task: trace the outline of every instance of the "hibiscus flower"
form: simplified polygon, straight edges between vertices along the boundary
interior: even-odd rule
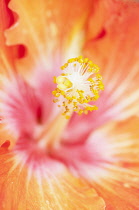
[[[80,0],[65,1],[59,0],[55,1],[45,0],[0,0],[0,12],[1,16],[0,25],[0,112],[1,119],[0,131],[0,210],[7,210],[77,210],[81,209],[86,210],[139,210],[139,134],[138,130],[139,120],[139,48],[139,3],[130,1],[108,0]],[[64,72],[60,70],[61,65]],[[98,65],[100,69],[98,74]]]

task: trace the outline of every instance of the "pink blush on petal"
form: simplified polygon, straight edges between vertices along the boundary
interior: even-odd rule
[[[112,156],[112,154],[106,142],[107,142],[104,136],[98,133],[94,134],[90,135],[90,136],[85,143],[67,144],[66,143],[60,146],[58,149],[54,150],[51,156],[56,159],[63,163],[72,173],[77,176],[81,176],[88,179],[95,176],[96,172],[98,178],[102,176],[102,172],[106,173],[105,169],[103,172],[103,166],[108,163],[115,162],[115,160]],[[94,172],[94,176],[90,175]]]
[[[67,169],[71,171],[71,173],[78,177],[82,176],[83,177],[89,179],[93,177],[94,179],[99,178],[107,172],[103,168],[106,164],[116,161],[112,157],[111,151],[109,150],[105,140],[103,139],[101,134],[92,134],[86,143],[80,144],[67,145],[61,144],[58,148],[54,148],[51,152],[44,147],[41,147],[34,139],[30,139],[28,136],[21,138],[17,141],[16,145],[13,151],[15,155],[16,161],[29,169],[30,173],[38,173],[42,176],[51,175],[51,173],[56,174],[60,173],[62,171]],[[93,172],[93,176],[92,175]]]
[[[0,105],[1,109],[1,116],[3,120],[2,123],[5,123],[7,127],[8,131],[18,136],[23,136],[26,134],[32,136],[36,134],[37,127],[41,126],[47,122],[51,116],[54,105],[55,105],[52,100],[52,94],[51,94],[53,87],[50,86],[50,81],[48,84],[48,81],[53,80],[51,76],[47,77],[44,73],[43,76],[40,71],[40,77],[38,77],[38,82],[35,86],[31,85],[22,78],[18,76],[14,77],[16,78],[11,78],[10,82],[7,78],[3,83],[4,83],[3,88],[0,93],[0,97],[1,101]]]
[[[116,117],[116,115],[114,115],[114,113],[110,115],[109,114],[111,110],[111,104],[110,106],[107,93],[104,89],[104,92],[102,92],[100,97],[94,104],[98,106],[98,110],[95,111],[86,115],[85,114],[80,116],[76,114],[73,115],[70,121],[68,126],[63,135],[63,142],[71,144],[76,142],[77,143],[83,143],[89,136],[92,131],[96,131],[95,130]],[[79,132],[80,131],[82,132]]]
[[[56,159],[51,158],[48,154],[45,148],[39,147],[37,143],[36,143],[34,139],[30,139],[30,138],[26,136],[27,137],[22,138],[18,140],[14,149],[13,150],[13,151],[15,162],[20,163],[21,167],[25,167],[28,168],[29,172],[31,174],[35,172],[37,174],[39,173],[42,177],[44,176],[48,176],[53,174],[57,174],[61,172],[63,170],[65,170],[65,166]]]

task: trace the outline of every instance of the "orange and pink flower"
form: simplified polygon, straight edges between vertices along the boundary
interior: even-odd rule
[[[0,210],[71,210],[105,210],[139,210],[139,80],[139,3],[130,1],[110,0],[74,0],[70,1],[32,0],[0,0],[0,74],[0,114],[1,118],[0,131]],[[78,109],[77,103],[73,103],[77,109],[78,114],[72,111],[71,98],[65,96],[65,88],[70,88],[72,84],[69,78],[62,76],[60,68],[68,59],[78,57],[76,61],[81,60],[80,54],[94,61],[99,66],[105,88],[100,94],[100,98],[88,107],[83,105],[86,110]],[[52,93],[55,89],[54,95],[66,98],[69,102],[59,100],[59,106],[63,106],[68,114],[67,119],[61,113],[61,109],[53,101],[54,97]],[[88,80],[84,77],[82,88],[90,93],[87,85],[91,82],[97,81],[95,88],[104,89],[99,75],[99,80]],[[80,91],[80,103],[86,102],[87,98],[82,102],[83,95]],[[56,85],[52,80],[57,78],[56,83],[60,89],[56,89]],[[86,59],[84,64],[86,69],[89,61]],[[79,88],[79,81],[74,77],[76,83]],[[87,112],[97,107],[97,111]],[[98,97],[96,91],[94,96]],[[76,60],[72,59],[71,63]],[[98,67],[91,63],[96,68]]]

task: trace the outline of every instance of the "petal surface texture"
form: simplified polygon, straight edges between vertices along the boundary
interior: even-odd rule
[[[104,164],[102,169],[106,172],[106,176],[92,182],[92,186],[96,189],[99,195],[103,197],[106,203],[106,209],[113,209],[117,210],[130,209],[130,210],[139,208],[139,202],[138,196],[139,190],[138,185],[139,187],[139,157],[138,159],[139,153],[139,144],[138,140],[139,136],[138,129],[139,118],[132,117],[127,125],[126,121],[115,124],[108,125],[101,130],[101,134],[105,140],[106,146],[105,144],[105,149],[107,156],[112,155],[111,161]]]
[[[31,209],[40,210],[51,209],[58,210],[79,209],[88,210],[93,208],[97,210],[105,210],[105,204],[102,198],[98,196],[95,190],[91,187],[84,181],[80,179],[74,177],[65,170],[62,175],[56,176],[52,173],[48,174],[42,179],[39,173],[34,176],[29,176],[28,172],[24,166],[21,170],[21,165],[15,166],[12,160],[12,156],[7,152],[5,148],[1,148],[0,151],[0,174],[1,178],[0,181],[0,194],[1,192],[0,201],[0,206],[1,210],[7,210],[24,209],[33,210]]]
[[[22,44],[27,49],[27,53],[24,59],[21,64],[18,61],[18,70],[23,67],[27,69],[36,67],[37,68],[50,70],[52,68],[57,69],[62,58],[68,54],[67,50],[67,46],[72,46],[72,42],[74,42],[75,37],[82,36],[82,30],[89,12],[92,1],[89,0],[80,2],[79,0],[73,0],[72,3],[75,6],[70,10],[69,10],[71,3],[70,1],[65,1],[59,0],[55,2],[42,0],[40,2],[31,0],[29,5],[27,0],[22,0],[19,2],[16,0],[12,0],[9,5],[10,9],[16,13],[18,17],[17,21],[7,30],[6,35],[7,45],[13,45]],[[72,52],[79,51],[81,43],[77,43]]]

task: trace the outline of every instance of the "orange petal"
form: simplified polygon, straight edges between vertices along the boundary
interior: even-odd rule
[[[113,129],[112,131],[111,131],[114,136],[110,142],[113,146],[112,145],[111,151],[113,151],[113,155],[115,158],[117,162],[117,166],[118,164],[121,166],[129,169],[138,170],[139,172],[139,140],[138,142],[139,136],[138,128],[139,122],[139,118],[133,117],[125,121],[117,124]]]
[[[15,138],[12,136],[14,135],[12,135],[8,132],[7,131],[5,128],[5,125],[1,124],[0,125],[0,147],[8,147],[12,148],[15,142]]]
[[[15,69],[14,68],[14,64],[13,60],[14,56],[15,47],[10,47],[6,46],[5,42],[6,42],[4,35],[4,31],[10,26],[13,20],[13,17],[9,9],[7,8],[6,3],[4,0],[1,0],[0,3],[0,12],[1,16],[0,27],[0,73],[9,74],[11,70]]]
[[[110,0],[108,2],[104,0],[102,1],[98,0],[96,3],[94,8],[94,12],[88,24],[88,30],[86,34],[87,39],[86,44],[84,49],[84,53],[89,57],[96,61],[101,68],[102,74],[104,78],[105,90],[105,97],[101,100],[100,98],[100,104],[105,102],[105,104],[107,103],[105,115],[114,116],[119,119],[123,119],[139,112],[139,96],[139,70],[138,72],[139,61],[138,57],[139,51],[139,11],[139,3],[135,2],[125,1],[127,2]]]
[[[16,0],[11,0],[9,7],[13,11],[18,15],[18,19],[14,25],[6,31],[7,43],[9,45],[15,45],[20,44],[24,45],[27,49],[27,54],[23,60],[22,59],[18,62],[17,66],[21,69],[25,69],[34,68],[34,66],[42,66],[40,67],[48,69],[53,66],[53,62],[60,62],[61,56],[62,58],[61,52],[65,49],[65,45],[72,39],[72,35],[81,31],[90,8],[90,5],[93,3],[89,0],[80,2],[77,0],[69,1],[65,1],[59,0],[55,2],[45,0],[35,1],[31,0],[29,4],[27,0],[21,0],[20,2]],[[71,6],[72,3],[72,9],[69,9]],[[78,49],[78,44],[76,46]],[[74,48],[75,51],[75,45]]]
[[[139,118],[132,118],[128,121],[117,123],[113,123],[109,124],[98,131],[103,137],[100,144],[104,145],[104,150],[103,155],[109,156],[110,162],[102,164],[102,168],[105,173],[106,171],[106,176],[102,176],[97,178],[93,181],[92,185],[96,190],[98,194],[104,198],[108,210],[121,210],[126,209],[133,210],[138,209],[139,205],[139,140],[138,142],[139,136],[138,128],[139,122]]]
[[[139,176],[132,172],[126,170],[122,170],[119,168],[114,168],[114,169],[110,167],[110,176],[106,178],[108,179],[103,179],[103,181],[99,181],[99,183],[93,183],[92,185],[96,190],[100,197],[101,196],[102,196],[106,203],[106,210],[122,210],[126,209],[131,210],[138,210],[139,208]]]
[[[116,123],[114,122],[109,123],[92,133],[90,140],[92,137],[92,141],[99,133],[99,139],[102,139],[101,143],[105,149],[103,153],[104,155],[105,153],[108,158],[109,156],[109,160],[111,160],[114,162],[111,164],[116,164],[116,166],[124,167],[130,169],[135,169],[135,165],[138,168],[135,170],[138,170],[139,164],[139,140],[138,142],[139,136],[138,128],[139,124],[139,118],[137,117],[132,117],[127,120]]]
[[[38,210],[42,209],[43,210],[47,209],[66,210],[70,209],[77,210],[79,209],[88,210],[92,209],[97,210],[105,210],[105,205],[103,199],[98,196],[93,188],[92,188],[85,182],[77,178],[75,178],[67,172],[63,172],[63,174],[55,176],[54,174],[50,177],[44,178],[36,174],[32,175],[29,182],[27,174],[28,173],[27,168],[20,168],[20,165],[13,169],[14,163],[10,161],[11,155],[7,153],[6,149],[0,149],[0,177],[1,175],[0,184],[0,194],[1,192],[0,201],[0,210],[13,210],[18,209],[22,210],[26,209],[31,210],[33,209]]]

